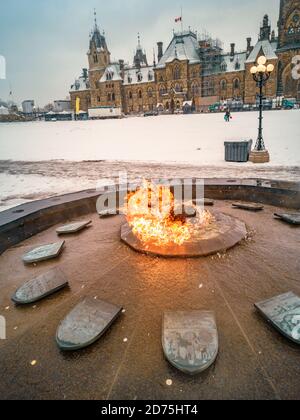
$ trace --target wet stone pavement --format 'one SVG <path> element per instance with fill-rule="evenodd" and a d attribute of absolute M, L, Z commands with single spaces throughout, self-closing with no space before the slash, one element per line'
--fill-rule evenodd
<path fill-rule="evenodd" d="M 94 214 L 87 216 L 93 224 L 81 233 L 65 237 L 65 250 L 59 258 L 27 266 L 22 261 L 22 256 L 33 248 L 57 241 L 56 226 L 6 251 L 0 258 L 0 314 L 7 319 L 7 340 L 0 340 L 0 394 L 2 399 L 183 399 L 298 399 L 300 394 L 300 348 L 282 336 L 265 321 L 254 308 L 255 303 L 289 291 L 300 294 L 299 228 L 290 226 L 273 218 L 273 214 L 283 210 L 266 205 L 264 212 L 254 213 L 232 208 L 232 202 L 216 202 L 215 208 L 245 221 L 249 230 L 249 238 L 225 254 L 196 259 L 167 259 L 152 257 L 137 253 L 120 241 L 120 229 L 124 219 L 120 216 L 103 219 Z M 219 354 L 214 364 L 206 371 L 196 376 L 189 376 L 175 369 L 164 357 L 162 346 L 162 323 L 164 311 L 186 311 L 191 310 L 215 311 L 219 337 Z M 68 353 L 60 351 L 55 341 L 56 330 L 61 320 L 86 296 L 109 302 L 126 310 L 98 342 L 84 350 Z M 35 304 L 23 307 L 15 306 L 9 299 L 23 283 L 54 268 L 61 268 L 67 277 L 70 287 Z M 172 380 L 172 386 L 167 385 L 167 380 Z"/>

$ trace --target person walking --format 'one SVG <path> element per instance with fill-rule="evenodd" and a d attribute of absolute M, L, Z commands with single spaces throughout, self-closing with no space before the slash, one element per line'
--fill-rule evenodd
<path fill-rule="evenodd" d="M 224 118 L 226 122 L 230 122 L 231 117 L 231 113 L 229 109 L 227 109 L 225 114 Z"/>

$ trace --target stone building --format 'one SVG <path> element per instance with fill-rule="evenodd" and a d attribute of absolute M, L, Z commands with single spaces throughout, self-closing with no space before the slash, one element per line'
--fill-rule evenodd
<path fill-rule="evenodd" d="M 76 98 L 80 98 L 81 110 L 86 111 L 92 107 L 119 107 L 125 114 L 146 112 L 159 108 L 165 111 L 173 112 L 177 109 L 181 109 L 189 100 L 194 110 L 199 111 L 214 103 L 222 101 L 238 101 L 248 104 L 256 104 L 258 89 L 249 71 L 259 56 L 264 55 L 270 63 L 274 64 L 275 70 L 265 88 L 265 98 L 272 99 L 281 96 L 295 98 L 300 101 L 300 39 L 300 0 L 281 0 L 280 5 L 277 35 L 272 29 L 267 14 L 263 19 L 258 40 L 254 46 L 250 37 L 246 39 L 244 51 L 236 51 L 235 44 L 231 44 L 229 53 L 223 51 L 221 42 L 207 37 L 199 39 L 198 35 L 190 30 L 174 33 L 170 43 L 164 53 L 162 42 L 158 42 L 157 63 L 154 55 L 152 66 L 148 64 L 147 56 L 141 45 L 140 36 L 132 64 L 125 64 L 124 59 L 113 63 L 104 34 L 99 29 L 95 16 L 95 26 L 91 34 L 88 55 L 89 70 L 84 69 L 82 74 L 71 87 L 70 93 L 72 108 L 75 109 Z"/>

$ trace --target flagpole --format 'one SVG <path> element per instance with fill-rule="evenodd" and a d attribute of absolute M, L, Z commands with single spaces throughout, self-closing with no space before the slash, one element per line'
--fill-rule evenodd
<path fill-rule="evenodd" d="M 181 28 L 183 34 L 183 9 L 181 5 Z"/>

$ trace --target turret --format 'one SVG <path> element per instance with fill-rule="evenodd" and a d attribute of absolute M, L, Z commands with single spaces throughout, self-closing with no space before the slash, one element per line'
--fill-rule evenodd
<path fill-rule="evenodd" d="M 90 69 L 102 69 L 106 67 L 110 62 L 110 53 L 107 47 L 106 41 L 104 33 L 105 32 L 101 33 L 97 23 L 96 11 L 94 11 L 95 20 L 94 23 L 94 28 L 91 34 L 88 54 L 89 64 Z"/>

